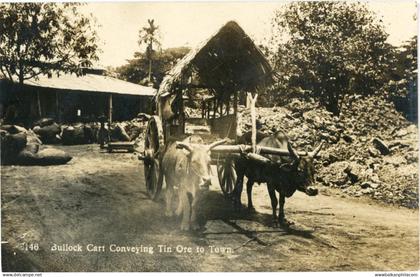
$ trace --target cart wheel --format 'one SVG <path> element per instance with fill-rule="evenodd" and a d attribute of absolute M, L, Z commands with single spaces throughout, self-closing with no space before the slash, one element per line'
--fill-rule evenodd
<path fill-rule="evenodd" d="M 234 160 L 229 158 L 227 158 L 221 163 L 217 165 L 217 169 L 219 182 L 221 189 L 225 197 L 230 197 L 233 191 L 234 187 L 236 183 L 237 177 Z"/>
<path fill-rule="evenodd" d="M 145 140 L 145 149 L 144 170 L 146 189 L 148 194 L 151 199 L 156 200 L 160 193 L 162 186 L 163 179 L 163 175 L 161 171 L 161 152 L 164 146 L 163 131 L 162 125 L 160 119 L 156 116 L 152 116 L 149 120 L 146 131 Z"/>

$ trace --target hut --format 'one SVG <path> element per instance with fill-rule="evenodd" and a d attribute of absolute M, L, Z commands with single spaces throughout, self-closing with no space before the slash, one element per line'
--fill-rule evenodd
<path fill-rule="evenodd" d="M 245 103 L 245 96 L 247 92 L 261 92 L 272 82 L 272 68 L 263 54 L 253 41 L 236 22 L 230 21 L 223 26 L 213 35 L 193 49 L 181 60 L 175 66 L 163 80 L 158 91 L 156 99 L 156 109 L 159 115 L 163 120 L 165 136 L 173 135 L 184 132 L 186 121 L 194 119 L 184 114 L 184 105 L 201 110 L 201 116 L 210 126 L 212 133 L 217 133 L 223 136 L 234 137 L 236 129 L 237 107 L 238 102 Z"/>
<path fill-rule="evenodd" d="M 154 88 L 139 85 L 104 75 L 104 70 L 86 69 L 80 77 L 75 74 L 41 75 L 34 79 L 25 80 L 23 86 L 4 79 L 0 80 L 0 114 L 3 118 L 12 117 L 16 121 L 26 125 L 36 118 L 47 117 L 53 118 L 59 122 L 92 121 L 105 114 L 110 120 L 118 121 L 131 119 L 141 112 L 149 112 L 151 101 L 156 92 Z"/>

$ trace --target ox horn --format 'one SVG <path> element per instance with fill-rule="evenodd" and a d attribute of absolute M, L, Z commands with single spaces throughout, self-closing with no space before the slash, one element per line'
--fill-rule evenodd
<path fill-rule="evenodd" d="M 225 139 L 211 143 L 208 147 L 209 151 L 213 149 L 215 147 L 219 145 L 225 144 L 227 141 L 228 140 Z"/>
<path fill-rule="evenodd" d="M 309 156 L 313 158 L 318 154 L 322 147 L 324 142 L 322 141 L 313 151 L 309 153 Z"/>
<path fill-rule="evenodd" d="M 300 158 L 298 154 L 293 148 L 290 142 L 287 142 L 287 147 L 290 154 L 294 159 L 298 159 Z"/>
<path fill-rule="evenodd" d="M 192 152 L 192 149 L 190 145 L 186 143 L 182 142 L 176 142 L 176 148 L 181 149 L 185 149 L 189 152 Z"/>

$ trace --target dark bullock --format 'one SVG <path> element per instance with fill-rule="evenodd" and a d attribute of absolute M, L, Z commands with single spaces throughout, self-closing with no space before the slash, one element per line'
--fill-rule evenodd
<path fill-rule="evenodd" d="M 263 155 L 272 161 L 268 164 L 244 158 L 240 158 L 236 163 L 237 181 L 234 192 L 234 203 L 237 207 L 241 207 L 240 198 L 243 187 L 243 179 L 245 175 L 248 179 L 247 184 L 248 209 L 253 210 L 252 195 L 252 187 L 254 182 L 263 183 L 267 183 L 268 191 L 271 201 L 274 224 L 278 223 L 283 226 L 287 226 L 293 223 L 286 220 L 284 210 L 285 198 L 291 197 L 297 189 L 310 196 L 315 196 L 318 192 L 314 185 L 314 159 L 322 147 L 322 143 L 313 151 L 302 156 L 298 155 L 291 145 L 285 133 L 279 131 L 274 134 L 264 138 L 256 144 L 259 146 L 263 146 L 284 149 L 288 149 L 291 157 L 283 157 L 275 155 Z M 276 212 L 278 203 L 280 204 L 278 217 Z M 279 194 L 279 202 L 276 196 L 276 190 Z"/>

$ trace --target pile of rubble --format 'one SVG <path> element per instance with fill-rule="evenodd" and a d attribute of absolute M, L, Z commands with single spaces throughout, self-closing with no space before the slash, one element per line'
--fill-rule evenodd
<path fill-rule="evenodd" d="M 305 102 L 296 100 L 286 106 L 270 108 L 257 108 L 258 120 L 261 130 L 269 133 L 275 130 L 282 130 L 286 132 L 297 149 L 308 152 L 322 140 L 327 142 L 317 165 L 317 181 L 326 186 L 339 188 L 345 193 L 358 197 L 364 195 L 386 202 L 413 208 L 418 207 L 418 128 L 403 117 L 395 108 L 392 103 L 378 97 L 364 98 L 352 95 L 344 100 L 339 118 L 312 101 Z M 249 110 L 243 109 L 240 114 L 239 125 L 243 132 L 250 130 L 250 124 L 251 120 Z"/>

